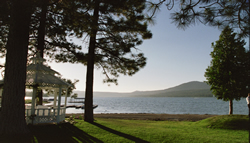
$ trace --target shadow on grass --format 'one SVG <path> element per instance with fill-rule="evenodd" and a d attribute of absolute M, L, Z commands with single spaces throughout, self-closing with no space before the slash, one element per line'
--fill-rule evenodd
<path fill-rule="evenodd" d="M 68 123 L 62 123 L 64 124 L 53 125 L 29 126 L 29 128 L 34 138 L 33 139 L 33 140 L 37 140 L 38 143 L 54 143 L 58 142 L 63 143 L 77 143 L 79 142 L 86 143 L 84 142 L 89 143 L 93 142 L 98 143 L 102 143 L 102 141 L 84 132 L 73 125 Z"/>
<path fill-rule="evenodd" d="M 25 136 L 18 136 L 14 135 L 6 136 L 0 136 L 0 143 L 80 143 L 78 142 L 85 143 L 103 143 L 103 141 L 99 140 L 100 139 L 94 137 L 79 129 L 73 125 L 69 123 L 61 123 L 63 124 L 59 124 L 35 125 L 28 125 L 29 131 L 30 129 L 30 134 Z M 125 138 L 135 142 L 145 143 L 149 143 L 150 142 L 144 140 L 115 130 L 102 125 L 97 123 L 90 123 L 93 125 L 114 134 Z"/>
<path fill-rule="evenodd" d="M 91 124 L 96 126 L 100 128 L 109 132 L 117 135 L 128 139 L 135 142 L 144 143 L 149 143 L 149 142 L 136 137 L 132 136 L 128 134 L 123 133 L 107 127 L 97 123 L 94 122 L 92 123 Z"/>
<path fill-rule="evenodd" d="M 14 136 L 16 135 L 8 136 L 1 136 L 0 139 L 0 143 L 80 143 L 78 142 L 87 143 L 103 143 L 102 141 L 90 135 L 79 129 L 73 125 L 68 123 L 63 123 L 57 125 L 53 124 L 47 125 L 28 125 L 28 127 L 30 131 L 30 135 L 22 136 Z"/>

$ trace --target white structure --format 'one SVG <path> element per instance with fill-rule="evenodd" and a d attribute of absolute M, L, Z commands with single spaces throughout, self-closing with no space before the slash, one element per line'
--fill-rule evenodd
<path fill-rule="evenodd" d="M 67 94 L 65 97 L 65 103 L 63 107 L 61 107 L 61 97 L 62 91 L 63 89 L 67 90 L 71 85 L 67 83 L 63 80 L 60 78 L 56 76 L 56 74 L 60 75 L 59 73 L 53 70 L 49 67 L 43 64 L 45 60 L 39 56 L 39 52 L 36 56 L 31 59 L 32 60 L 32 64 L 30 64 L 27 68 L 26 86 L 32 87 L 33 89 L 32 103 L 31 106 L 26 106 L 25 112 L 26 116 L 26 121 L 28 124 L 33 123 L 31 124 L 44 123 L 58 123 L 64 120 L 65 118 L 66 105 L 67 99 Z M 54 89 L 54 103 L 52 107 L 44 106 L 40 105 L 36 106 L 36 98 L 37 88 L 46 89 Z M 58 102 L 56 105 L 57 99 L 57 95 L 58 97 Z"/>

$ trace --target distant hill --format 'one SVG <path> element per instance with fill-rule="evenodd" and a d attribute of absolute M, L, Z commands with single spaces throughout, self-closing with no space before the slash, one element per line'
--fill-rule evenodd
<path fill-rule="evenodd" d="M 195 81 L 191 81 L 193 82 L 184 83 L 180 85 L 170 88 L 162 90 L 148 91 L 137 91 L 129 93 L 107 92 L 94 92 L 94 97 L 213 97 L 213 96 L 210 90 L 210 86 L 203 82 Z M 79 97 L 81 97 L 85 95 L 84 91 L 74 91 L 74 93 L 77 93 Z"/>
<path fill-rule="evenodd" d="M 180 85 L 170 88 L 162 90 L 150 91 L 137 91 L 132 93 L 132 96 L 139 97 L 213 97 L 213 96 L 210 90 L 210 86 L 203 82 L 193 81 L 192 82 L 184 83 Z"/>

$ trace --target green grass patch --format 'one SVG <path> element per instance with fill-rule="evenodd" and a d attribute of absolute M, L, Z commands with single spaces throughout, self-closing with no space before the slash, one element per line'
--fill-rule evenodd
<path fill-rule="evenodd" d="M 32 100 L 28 99 L 26 99 L 25 102 L 25 104 L 31 104 L 32 102 Z M 43 101 L 43 103 L 49 103 L 51 102 L 46 101 Z"/>
<path fill-rule="evenodd" d="M 248 116 L 246 115 L 224 115 L 220 116 L 217 116 L 202 120 L 202 121 L 196 122 L 201 126 L 216 129 L 222 129 L 239 130 L 248 130 L 249 128 L 249 123 Z"/>
<path fill-rule="evenodd" d="M 249 142 L 249 134 L 247 129 L 243 126 L 248 126 L 248 117 L 240 115 L 225 116 L 218 116 L 210 118 L 196 122 L 184 121 L 161 121 L 139 120 L 106 119 L 100 118 L 96 118 L 96 121 L 93 123 L 89 123 L 79 119 L 71 119 L 72 124 L 68 123 L 58 124 L 28 126 L 31 132 L 31 136 L 26 139 L 26 142 L 39 143 L 55 143 L 59 142 L 62 143 L 101 142 L 110 143 L 117 142 L 128 143 L 132 142 L 147 143 L 147 142 L 154 143 L 167 143 L 171 142 L 178 143 L 219 143 L 223 142 L 238 143 L 245 143 Z M 0 137 L 0 142 L 15 142 L 11 140 L 14 138 L 4 138 Z"/>

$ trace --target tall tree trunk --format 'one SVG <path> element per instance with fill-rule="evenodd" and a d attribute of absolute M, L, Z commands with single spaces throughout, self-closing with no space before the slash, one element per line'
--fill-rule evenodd
<path fill-rule="evenodd" d="M 2 99 L 2 108 L 0 114 L 0 134 L 7 135 L 14 135 L 14 134 L 18 135 L 27 134 L 29 131 L 26 124 L 25 115 L 25 104 L 24 100 L 25 94 L 26 70 L 27 58 L 28 45 L 29 35 L 29 27 L 31 15 L 31 0 L 11 0 L 11 7 L 10 26 L 7 45 L 6 48 L 7 48 L 6 63 L 5 68 L 4 87 Z"/>
<path fill-rule="evenodd" d="M 93 89 L 94 71 L 95 51 L 96 41 L 96 36 L 98 28 L 99 9 L 99 0 L 96 0 L 94 11 L 93 20 L 93 26 L 91 31 L 89 47 L 87 63 L 87 68 L 86 83 L 85 100 L 85 109 L 84 120 L 88 122 L 92 122 L 94 121 L 93 114 Z"/>
<path fill-rule="evenodd" d="M 232 115 L 233 113 L 233 101 L 231 99 L 229 102 L 229 115 Z"/>
<path fill-rule="evenodd" d="M 248 14 L 248 18 L 249 18 L 248 20 L 249 24 L 248 22 L 249 29 L 247 30 L 249 30 L 248 32 L 249 36 L 248 34 L 249 39 L 248 43 L 249 45 L 249 49 L 248 49 L 250 52 L 250 11 Z M 249 109 L 249 113 L 248 118 L 249 116 L 248 121 L 249 119 L 248 124 L 249 140 L 250 143 L 250 109 L 248 108 Z M 249 0 L 248 0 L 249 12 L 250 10 L 250 4 Z M 248 87 L 248 92 L 249 94 L 249 89 L 250 87 Z M 250 69 L 248 69 L 249 70 L 250 72 Z M 250 56 L 250 54 L 248 55 Z M 250 59 L 250 57 L 248 58 Z M 249 66 L 250 68 L 250 65 Z"/>
<path fill-rule="evenodd" d="M 48 0 L 41 0 L 41 6 L 42 10 L 40 16 L 40 21 L 38 31 L 38 44 L 37 49 L 40 53 L 40 55 L 43 59 L 44 53 L 45 46 L 44 48 L 45 43 L 44 42 L 46 30 L 45 31 L 46 25 L 46 20 L 47 10 Z M 43 103 L 43 93 L 41 89 L 39 89 L 38 91 L 37 89 L 37 93 L 38 99 L 39 99 L 37 103 L 38 105 L 42 105 Z"/>

